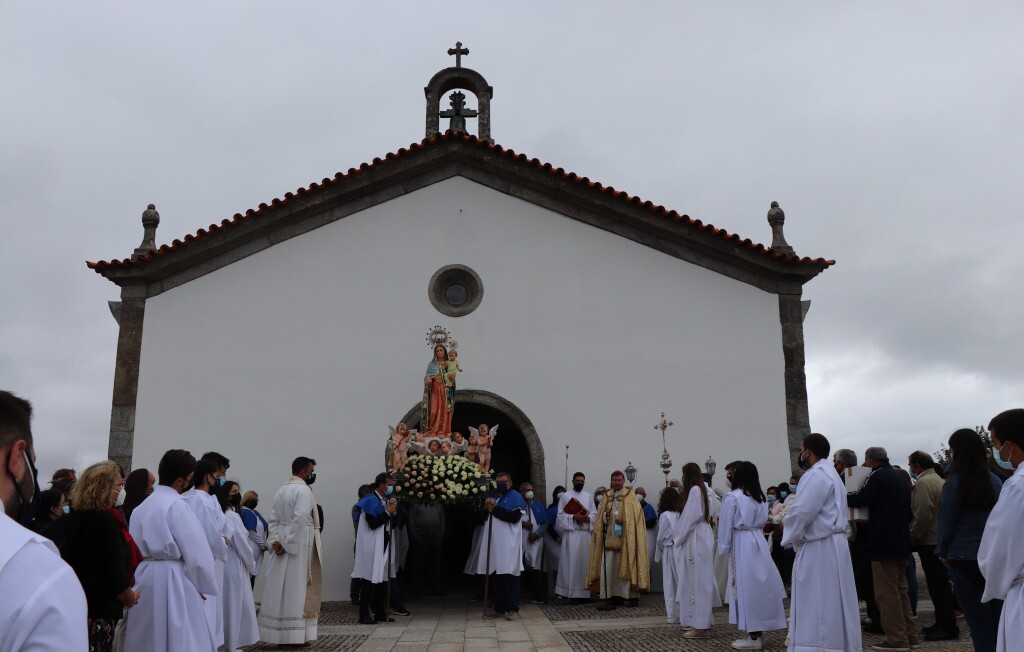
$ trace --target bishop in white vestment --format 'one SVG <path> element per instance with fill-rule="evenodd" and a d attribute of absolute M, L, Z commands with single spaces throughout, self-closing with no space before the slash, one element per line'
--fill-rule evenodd
<path fill-rule="evenodd" d="M 788 652 L 811 652 L 840 650 L 858 652 L 862 649 L 860 614 L 849 547 L 845 534 L 848 526 L 847 492 L 843 481 L 826 460 L 819 458 L 800 479 L 800 492 L 786 511 L 781 546 L 793 548 L 796 554 L 792 575 L 791 613 Z"/>
<path fill-rule="evenodd" d="M 152 493 L 132 513 L 129 531 L 144 557 L 136 571 L 136 589 L 141 592 L 139 603 L 126 612 L 125 650 L 153 652 L 214 651 L 216 647 L 204 605 L 218 590 L 215 562 L 203 529 L 194 513 L 174 488 L 158 484 Z"/>
<path fill-rule="evenodd" d="M 596 517 L 597 508 L 590 493 L 583 490 L 583 483 L 585 479 L 582 474 L 576 474 L 573 479 L 574 487 L 563 494 L 559 500 L 555 525 L 562 538 L 560 557 L 555 591 L 557 595 L 575 599 L 589 599 L 591 594 L 585 583 L 590 555 L 591 534 Z M 587 513 L 576 519 L 573 515 L 565 512 L 565 507 L 573 499 L 580 503 Z"/>
<path fill-rule="evenodd" d="M 293 475 L 275 495 L 273 508 L 268 522 L 269 528 L 267 542 L 271 550 L 264 562 L 264 581 L 262 599 L 258 620 L 261 640 L 272 644 L 302 644 L 316 639 L 322 591 L 322 573 L 320 551 L 319 520 L 314 497 L 307 478 L 315 478 L 311 462 L 307 469 L 301 472 L 306 478 Z"/>

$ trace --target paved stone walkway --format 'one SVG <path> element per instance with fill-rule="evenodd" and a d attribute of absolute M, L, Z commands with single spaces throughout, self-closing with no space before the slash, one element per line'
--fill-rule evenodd
<path fill-rule="evenodd" d="M 346 651 L 467 652 L 482 650 L 549 652 L 631 650 L 656 651 L 698 650 L 702 652 L 727 652 L 740 633 L 728 623 L 728 608 L 716 609 L 712 640 L 684 641 L 678 626 L 665 624 L 663 599 L 659 593 L 641 597 L 640 607 L 632 609 L 623 607 L 611 612 L 597 612 L 595 603 L 576 605 L 558 599 L 542 607 L 525 602 L 518 619 L 510 621 L 500 618 L 482 618 L 482 604 L 469 602 L 465 596 L 411 600 L 406 604 L 413 615 L 406 617 L 395 616 L 395 622 L 370 626 L 358 624 L 358 609 L 346 602 L 332 602 L 323 604 L 319 629 L 320 638 L 310 646 L 301 648 L 260 644 L 246 649 L 260 652 L 274 650 Z M 922 643 L 920 650 L 971 652 L 973 648 L 966 634 L 966 624 L 961 620 L 962 635 L 958 642 Z M 785 631 L 765 634 L 765 650 L 785 650 Z M 930 601 L 921 600 L 919 623 L 926 626 L 932 622 Z M 883 640 L 883 636 L 864 633 L 865 650 Z"/>

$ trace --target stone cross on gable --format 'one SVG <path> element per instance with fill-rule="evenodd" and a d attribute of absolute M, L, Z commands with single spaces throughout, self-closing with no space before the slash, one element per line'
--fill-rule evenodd
<path fill-rule="evenodd" d="M 449 56 L 455 55 L 456 59 L 456 68 L 461 67 L 461 56 L 470 54 L 468 48 L 463 48 L 461 42 L 457 42 L 455 48 L 450 48 L 447 52 Z"/>
<path fill-rule="evenodd" d="M 465 107 L 465 95 L 460 92 L 455 92 L 450 96 L 451 110 L 440 111 L 440 118 L 450 118 L 450 124 L 449 129 L 462 131 L 466 131 L 466 118 L 472 118 L 477 117 L 477 111 Z"/>

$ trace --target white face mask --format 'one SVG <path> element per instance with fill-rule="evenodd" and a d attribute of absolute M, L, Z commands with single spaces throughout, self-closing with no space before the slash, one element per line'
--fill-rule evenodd
<path fill-rule="evenodd" d="M 534 496 L 534 495 L 533 491 L 529 491 L 525 492 L 524 497 L 527 500 L 532 500 Z"/>
<path fill-rule="evenodd" d="M 114 505 L 118 507 L 122 506 L 126 498 L 126 490 L 122 487 L 119 492 L 118 496 Z"/>

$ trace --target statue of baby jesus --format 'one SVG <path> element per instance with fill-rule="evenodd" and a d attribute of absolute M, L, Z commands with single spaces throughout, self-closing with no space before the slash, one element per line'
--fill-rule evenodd
<path fill-rule="evenodd" d="M 458 361 L 458 353 L 457 349 L 453 348 L 448 352 L 448 361 L 445 368 L 445 385 L 450 386 L 454 386 L 457 373 L 461 373 L 463 370 Z"/>
<path fill-rule="evenodd" d="M 389 426 L 389 433 L 391 444 L 391 472 L 397 472 L 403 470 L 407 462 L 408 453 L 410 438 L 417 434 L 415 430 L 409 431 L 405 422 L 401 422 L 395 427 Z"/>
<path fill-rule="evenodd" d="M 486 424 L 481 424 L 479 429 L 469 426 L 471 433 L 468 456 L 471 460 L 475 460 L 481 473 L 487 473 L 489 469 L 491 461 L 491 451 L 497 432 L 499 426 L 497 424 L 489 429 Z M 475 447 L 475 457 L 473 453 Z"/>

